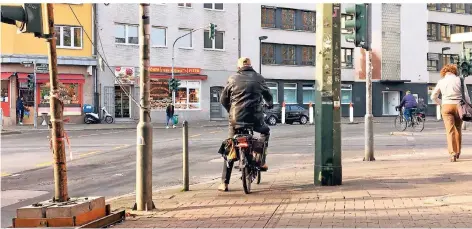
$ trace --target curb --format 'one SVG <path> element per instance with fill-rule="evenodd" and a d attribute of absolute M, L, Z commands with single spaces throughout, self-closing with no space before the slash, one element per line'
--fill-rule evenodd
<path fill-rule="evenodd" d="M 3 131 L 2 130 L 1 135 L 9 135 L 19 134 L 23 133 L 19 131 L 15 131 L 5 130 L 7 131 Z"/>

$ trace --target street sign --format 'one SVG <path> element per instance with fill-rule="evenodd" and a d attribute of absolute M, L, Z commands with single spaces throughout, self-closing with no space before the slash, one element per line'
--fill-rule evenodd
<path fill-rule="evenodd" d="M 29 65 L 33 64 L 33 61 L 22 61 L 21 63 L 24 65 Z"/>
<path fill-rule="evenodd" d="M 36 67 L 36 71 L 39 73 L 47 73 L 49 70 L 49 65 L 47 64 L 37 64 Z"/>
<path fill-rule="evenodd" d="M 450 40 L 451 43 L 471 42 L 472 42 L 472 32 L 468 32 L 466 33 L 462 33 L 452 34 Z"/>

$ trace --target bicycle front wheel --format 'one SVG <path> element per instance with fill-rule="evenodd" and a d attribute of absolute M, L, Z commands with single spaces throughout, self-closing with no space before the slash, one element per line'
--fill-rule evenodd
<path fill-rule="evenodd" d="M 400 131 L 404 131 L 407 127 L 407 123 L 406 119 L 402 116 L 398 116 L 395 118 L 395 122 L 394 124 L 396 129 Z"/>
<path fill-rule="evenodd" d="M 412 126 L 414 130 L 414 131 L 418 132 L 422 132 L 424 129 L 424 127 L 425 119 L 419 116 L 418 116 L 414 118 L 414 122 Z"/>

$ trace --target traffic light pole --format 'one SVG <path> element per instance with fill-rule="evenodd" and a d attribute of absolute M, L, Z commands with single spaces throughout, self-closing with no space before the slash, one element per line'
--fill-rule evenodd
<path fill-rule="evenodd" d="M 140 104 L 140 119 L 137 128 L 137 143 L 136 166 L 136 202 L 133 208 L 134 210 L 143 211 L 149 211 L 155 208 L 155 206 L 152 200 L 152 153 L 153 137 L 152 139 L 153 130 L 151 122 L 150 93 L 150 76 L 149 72 L 150 62 L 150 36 L 151 28 L 149 12 L 150 13 L 150 3 L 140 3 L 140 13 L 141 17 L 139 28 L 140 60 Z"/>
<path fill-rule="evenodd" d="M 372 38 L 371 27 L 372 29 L 371 20 L 372 20 L 371 13 L 372 12 L 371 8 L 372 4 L 365 4 L 365 16 L 367 17 L 365 21 L 366 23 L 365 33 L 366 41 L 365 51 L 366 55 L 366 103 L 365 126 L 365 150 L 364 161 L 375 161 L 374 152 L 373 113 L 372 112 L 372 58 L 372 51 L 371 44 Z"/>
<path fill-rule="evenodd" d="M 36 65 L 36 60 L 33 61 L 33 65 L 34 85 L 34 127 L 36 130 L 37 126 L 38 113 L 37 100 L 37 82 Z"/>
<path fill-rule="evenodd" d="M 49 34 L 48 41 L 48 54 L 50 78 L 50 109 L 52 129 L 51 130 L 51 136 L 54 159 L 54 176 L 55 190 L 54 201 L 59 202 L 64 202 L 69 200 L 68 194 L 66 161 L 64 132 L 63 113 L 63 103 L 60 99 L 60 95 L 57 74 L 57 64 L 56 39 L 54 25 L 54 11 L 52 2 L 47 4 Z"/>
<path fill-rule="evenodd" d="M 314 178 L 314 184 L 324 186 L 342 185 L 341 142 L 341 122 L 340 103 L 341 63 L 340 59 L 341 53 L 341 4 L 337 3 L 331 4 L 325 4 L 319 3 L 316 10 L 317 14 L 316 27 L 316 46 L 321 48 L 316 57 L 316 85 L 315 140 L 315 155 Z"/>

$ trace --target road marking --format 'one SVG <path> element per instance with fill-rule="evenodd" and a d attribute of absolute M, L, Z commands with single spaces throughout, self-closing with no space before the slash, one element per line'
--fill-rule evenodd
<path fill-rule="evenodd" d="M 2 172 L 1 174 L 1 178 L 2 177 L 10 176 L 11 174 L 4 172 Z"/>
<path fill-rule="evenodd" d="M 214 131 L 208 133 L 212 134 L 222 132 L 220 129 L 219 131 Z"/>
<path fill-rule="evenodd" d="M 99 151 L 90 151 L 92 152 L 84 153 L 80 154 L 79 157 L 79 158 L 84 157 L 86 156 L 95 154 L 101 152 Z"/>
<path fill-rule="evenodd" d="M 130 145 L 125 144 L 125 145 L 118 146 L 113 148 L 115 150 L 126 148 L 130 146 Z"/>
<path fill-rule="evenodd" d="M 51 160 L 50 162 L 46 162 L 42 163 L 36 165 L 36 167 L 44 167 L 52 165 L 53 163 Z"/>
<path fill-rule="evenodd" d="M 190 136 L 191 138 L 201 136 L 203 134 L 198 134 Z"/>

